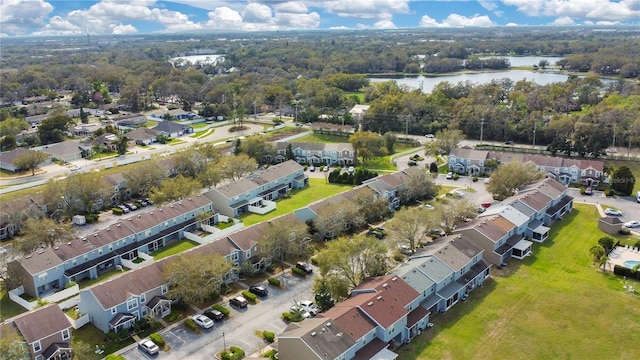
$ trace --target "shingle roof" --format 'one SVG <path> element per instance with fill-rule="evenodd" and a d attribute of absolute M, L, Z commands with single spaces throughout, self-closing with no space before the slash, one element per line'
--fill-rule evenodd
<path fill-rule="evenodd" d="M 80 148 L 81 144 L 75 141 L 64 141 L 59 143 L 54 144 L 46 148 L 42 149 L 42 151 L 54 156 L 58 155 L 63 156 L 76 153 L 82 153 Z"/>
<path fill-rule="evenodd" d="M 211 190 L 210 192 L 217 192 L 229 199 L 262 186 L 264 184 L 269 183 L 303 169 L 304 168 L 293 160 L 289 160 L 279 164 L 271 166 L 266 169 L 250 175 L 244 178 L 234 181 Z"/>
<path fill-rule="evenodd" d="M 489 153 L 488 151 L 469 149 L 455 148 L 451 150 L 450 154 L 458 158 L 467 159 L 478 161 L 482 161 L 486 160 Z"/>
<path fill-rule="evenodd" d="M 66 316 L 57 304 L 51 304 L 31 311 L 14 319 L 14 323 L 22 335 L 29 344 L 54 334 L 59 333 L 63 330 L 72 327 Z"/>
<path fill-rule="evenodd" d="M 27 153 L 32 152 L 32 150 L 27 150 L 29 149 L 19 147 L 13 150 L 0 153 L 0 162 L 2 163 L 9 164 L 13 164 L 14 160 L 20 156 Z"/>
<path fill-rule="evenodd" d="M 355 345 L 355 341 L 350 336 L 346 335 L 344 331 L 330 319 L 321 317 L 304 319 L 302 322 L 289 324 L 285 330 L 278 338 L 301 338 L 304 343 L 315 353 L 328 359 L 335 359 Z"/>
<path fill-rule="evenodd" d="M 54 251 L 52 247 L 46 247 L 46 248 L 38 250 L 24 256 L 17 260 L 26 271 L 31 275 L 36 275 L 44 271 L 49 269 L 63 264 L 63 262 Z"/>
<path fill-rule="evenodd" d="M 158 134 L 158 130 L 151 129 L 144 127 L 142 127 L 126 133 L 125 135 L 128 139 L 133 140 L 138 140 L 142 141 L 144 140 L 155 139 Z"/>
<path fill-rule="evenodd" d="M 334 307 L 318 316 L 332 319 L 343 331 L 353 339 L 357 341 L 376 327 L 375 323 L 360 309 L 356 307 Z"/>

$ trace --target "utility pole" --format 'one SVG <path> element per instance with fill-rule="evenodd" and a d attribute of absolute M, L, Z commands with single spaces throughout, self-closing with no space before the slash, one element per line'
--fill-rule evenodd
<path fill-rule="evenodd" d="M 613 135 L 612 148 L 615 147 L 616 133 L 616 124 L 614 124 L 613 127 Z"/>
<path fill-rule="evenodd" d="M 534 123 L 533 132 L 533 148 L 535 149 L 536 133 L 536 126 Z"/>
<path fill-rule="evenodd" d="M 406 118 L 405 133 L 405 139 L 409 140 L 408 139 L 408 129 L 409 121 L 411 117 L 410 113 L 409 116 L 408 114 Z"/>
<path fill-rule="evenodd" d="M 483 142 L 483 128 L 485 119 L 483 118 L 481 118 L 481 125 L 480 140 L 480 144 L 484 143 Z"/>

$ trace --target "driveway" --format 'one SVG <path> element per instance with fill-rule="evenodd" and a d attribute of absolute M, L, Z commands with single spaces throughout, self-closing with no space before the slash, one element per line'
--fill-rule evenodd
<path fill-rule="evenodd" d="M 608 207 L 613 207 L 621 210 L 624 214 L 620 218 L 624 223 L 633 220 L 640 220 L 640 204 L 632 197 L 606 197 L 602 191 L 594 191 L 594 194 L 590 196 L 580 194 L 580 190 L 576 188 L 569 188 L 568 193 L 570 196 L 574 197 L 574 204 L 580 203 L 593 204 L 600 204 L 603 210 Z"/>
<path fill-rule="evenodd" d="M 285 289 L 278 289 L 268 285 L 269 295 L 256 304 L 240 310 L 228 305 L 228 301 L 223 304 L 231 310 L 230 318 L 216 324 L 212 329 L 203 330 L 201 334 L 194 334 L 187 330 L 181 325 L 174 326 L 160 332 L 171 349 L 156 356 L 150 357 L 139 350 L 134 345 L 122 350 L 120 354 L 127 359 L 147 359 L 152 358 L 208 360 L 214 358 L 215 354 L 223 349 L 232 346 L 240 347 L 249 355 L 264 348 L 266 344 L 262 339 L 255 335 L 256 331 L 269 330 L 278 335 L 284 330 L 287 324 L 281 320 L 281 314 L 289 309 L 295 300 L 313 299 L 312 289 L 313 277 L 300 278 L 288 272 L 282 277 L 278 276 L 285 285 Z M 317 268 L 313 269 L 317 272 Z"/>

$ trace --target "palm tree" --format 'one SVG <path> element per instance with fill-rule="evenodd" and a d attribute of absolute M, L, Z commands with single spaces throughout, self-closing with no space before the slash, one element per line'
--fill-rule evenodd
<path fill-rule="evenodd" d="M 601 257 L 605 256 L 605 249 L 600 245 L 596 245 L 591 248 L 590 249 L 589 251 L 593 258 L 595 264 L 596 263 L 597 263 Z"/>
<path fill-rule="evenodd" d="M 597 264 L 599 269 L 601 269 L 606 270 L 607 264 L 609 260 L 609 257 L 605 255 L 603 255 L 597 260 L 596 264 Z"/>
<path fill-rule="evenodd" d="M 605 164 L 603 168 L 603 174 L 608 176 L 610 177 L 614 173 L 616 169 L 615 164 L 609 163 L 607 164 Z"/>

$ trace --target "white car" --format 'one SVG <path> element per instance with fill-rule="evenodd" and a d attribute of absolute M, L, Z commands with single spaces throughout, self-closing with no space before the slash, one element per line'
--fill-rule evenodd
<path fill-rule="evenodd" d="M 290 312 L 300 312 L 303 318 L 310 318 L 312 315 L 308 312 L 304 310 L 295 304 L 290 307 Z"/>
<path fill-rule="evenodd" d="M 450 172 L 446 174 L 446 179 L 453 179 L 453 172 Z"/>
<path fill-rule="evenodd" d="M 425 204 L 424 207 L 425 208 L 431 211 L 434 211 L 435 209 L 435 207 L 433 205 L 429 204 Z"/>
<path fill-rule="evenodd" d="M 613 216 L 623 216 L 623 215 L 622 211 L 610 208 L 606 208 L 604 212 L 605 212 L 606 215 Z"/>
<path fill-rule="evenodd" d="M 298 308 L 304 311 L 310 313 L 312 317 L 313 316 L 317 315 L 320 311 L 320 310 L 312 301 L 308 300 L 303 300 L 301 301 L 296 303 L 291 307 L 294 308 Z"/>
<path fill-rule="evenodd" d="M 633 228 L 640 227 L 640 221 L 630 221 L 626 223 L 625 222 L 624 227 L 629 228 Z"/>
<path fill-rule="evenodd" d="M 463 191 L 459 190 L 453 190 L 451 193 L 452 195 L 460 197 L 462 197 L 466 194 Z"/>
<path fill-rule="evenodd" d="M 145 352 L 149 355 L 153 355 L 158 353 L 159 352 L 159 348 L 154 342 L 147 338 L 140 341 L 139 340 L 138 346 L 141 350 Z"/>
<path fill-rule="evenodd" d="M 348 169 L 348 173 L 354 174 L 353 173 L 355 172 L 355 168 L 353 166 L 349 166 Z"/>
<path fill-rule="evenodd" d="M 192 317 L 192 320 L 199 326 L 205 329 L 209 329 L 214 326 L 214 321 L 210 319 L 210 318 L 206 316 L 201 314 L 197 314 Z"/>
<path fill-rule="evenodd" d="M 434 138 L 436 137 L 432 134 L 426 134 L 425 137 L 428 138 Z"/>

